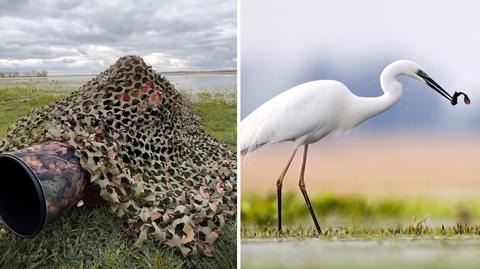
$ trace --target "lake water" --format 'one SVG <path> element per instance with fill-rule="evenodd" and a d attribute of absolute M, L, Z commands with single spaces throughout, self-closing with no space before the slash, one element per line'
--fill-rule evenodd
<path fill-rule="evenodd" d="M 237 85 L 236 80 L 236 74 L 227 73 L 227 74 L 208 73 L 196 74 L 168 74 L 161 74 L 166 77 L 170 82 L 174 84 L 175 88 L 180 91 L 193 92 L 220 92 L 235 93 Z M 5 84 L 17 84 L 21 85 L 30 84 L 59 84 L 56 86 L 67 89 L 74 89 L 78 88 L 95 76 L 93 75 L 85 76 L 52 76 L 45 78 L 0 78 L 0 83 Z"/>

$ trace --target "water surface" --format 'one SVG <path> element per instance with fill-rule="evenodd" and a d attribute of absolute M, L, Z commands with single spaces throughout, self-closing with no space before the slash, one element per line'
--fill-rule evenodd
<path fill-rule="evenodd" d="M 346 268 L 353 269 L 357 268 L 386 269 L 427 268 L 437 269 L 444 268 L 480 268 L 480 237 L 474 237 L 470 236 L 451 239 L 427 239 L 404 238 L 377 240 L 336 240 L 314 239 L 299 240 L 289 239 L 263 240 L 243 240 L 241 253 L 242 259 L 242 268 Z"/>
<path fill-rule="evenodd" d="M 226 73 L 214 73 L 189 73 L 185 74 L 171 73 L 160 74 L 167 78 L 174 85 L 177 90 L 189 92 L 221 92 L 236 93 L 236 74 Z M 21 86 L 32 84 L 38 87 L 43 84 L 44 85 L 72 90 L 78 88 L 95 76 L 96 75 L 79 75 L 77 76 L 60 76 L 36 77 L 0 78 L 0 84 L 18 85 Z"/>

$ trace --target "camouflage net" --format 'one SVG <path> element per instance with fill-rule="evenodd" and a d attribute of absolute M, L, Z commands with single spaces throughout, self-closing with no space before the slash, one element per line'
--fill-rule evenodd
<path fill-rule="evenodd" d="M 157 74 L 138 56 L 124 56 L 108 69 L 73 93 L 51 105 L 36 110 L 20 119 L 10 127 L 4 140 L 0 142 L 0 152 L 13 151 L 49 140 L 64 140 L 74 148 L 83 168 L 91 174 L 91 182 L 101 187 L 100 196 L 107 201 L 112 212 L 125 219 L 129 230 L 138 235 L 135 245 L 140 246 L 145 239 L 157 240 L 169 246 L 179 248 L 184 256 L 200 253 L 210 255 L 214 248 L 213 242 L 221 235 L 221 229 L 227 220 L 234 218 L 236 211 L 236 157 L 230 150 L 210 136 L 200 127 L 198 118 L 170 83 L 163 77 Z"/>

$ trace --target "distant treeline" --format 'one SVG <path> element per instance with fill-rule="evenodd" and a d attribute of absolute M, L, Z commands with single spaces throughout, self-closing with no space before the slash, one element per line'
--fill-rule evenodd
<path fill-rule="evenodd" d="M 40 71 L 36 70 L 30 70 L 32 71 L 18 72 L 20 71 L 4 72 L 0 72 L 0 77 L 47 77 L 48 75 L 48 71 L 44 70 Z"/>

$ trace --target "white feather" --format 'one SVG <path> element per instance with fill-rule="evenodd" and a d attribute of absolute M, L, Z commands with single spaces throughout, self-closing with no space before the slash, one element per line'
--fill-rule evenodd
<path fill-rule="evenodd" d="M 331 132 L 340 133 L 347 131 L 368 119 L 386 110 L 398 101 L 402 94 L 401 84 L 396 78 L 401 75 L 410 76 L 425 83 L 425 81 L 416 74 L 421 68 L 413 62 L 405 60 L 399 60 L 387 66 L 382 73 L 380 80 L 384 94 L 378 97 L 361 97 L 354 95 L 343 83 L 332 80 L 321 80 L 304 83 L 294 87 L 270 99 L 246 117 L 240 124 L 240 139 L 239 143 L 242 154 L 252 151 L 266 144 L 272 144 L 287 141 L 294 141 L 294 149 L 302 145 L 316 142 Z"/>

